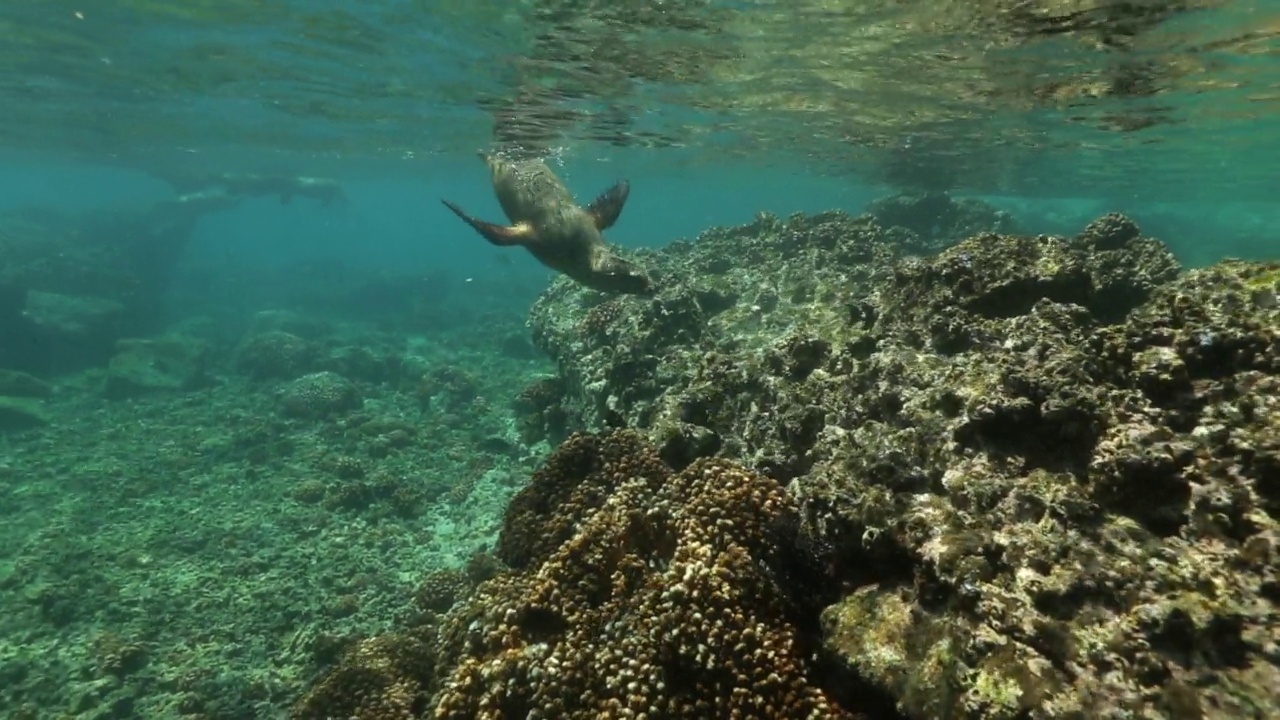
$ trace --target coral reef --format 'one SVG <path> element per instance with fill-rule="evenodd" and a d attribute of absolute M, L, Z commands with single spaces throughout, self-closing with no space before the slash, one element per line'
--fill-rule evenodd
<path fill-rule="evenodd" d="M 363 402 L 359 390 L 354 383 L 342 376 L 330 371 L 323 371 L 302 376 L 286 385 L 280 393 L 280 402 L 281 410 L 286 416 L 307 419 L 322 418 L 345 414 L 360 408 Z"/>
<path fill-rule="evenodd" d="M 682 278 L 650 301 L 617 298 L 604 316 L 593 296 L 558 285 L 540 301 L 531 318 L 536 341 L 558 361 L 561 408 L 572 426 L 640 428 L 676 468 L 720 454 L 785 483 L 802 510 L 806 538 L 847 591 L 823 613 L 826 646 L 856 677 L 891 696 L 904 713 L 915 718 L 1188 717 L 1268 717 L 1280 712 L 1272 690 L 1280 680 L 1276 658 L 1277 436 L 1280 347 L 1275 265 L 1227 263 L 1183 273 L 1169 251 L 1119 214 L 1102 217 L 1074 238 L 980 233 L 927 258 L 893 241 L 897 231 L 865 219 L 832 213 L 716 230 L 658 255 L 662 276 Z"/>
<path fill-rule="evenodd" d="M 729 461 L 706 458 L 676 473 L 633 431 L 616 431 L 599 436 L 576 434 L 560 447 L 510 505 L 496 551 L 512 570 L 485 582 L 467 599 L 453 606 L 431 633 L 420 628 L 413 638 L 393 634 L 362 643 L 299 704 L 294 717 L 489 719 L 512 718 L 854 718 L 818 685 L 810 658 L 816 642 L 815 575 L 806 576 L 806 560 L 794 550 L 800 510 L 778 483 Z M 430 575 L 420 593 L 420 602 L 438 611 L 462 581 L 461 577 Z"/>
<path fill-rule="evenodd" d="M 557 280 L 532 309 L 532 340 L 556 365 L 530 362 L 522 318 L 469 300 L 416 315 L 432 332 L 416 336 L 382 320 L 395 303 L 373 302 L 367 326 L 287 312 L 258 313 L 249 323 L 197 317 L 165 336 L 118 342 L 139 308 L 76 283 L 5 294 L 0 326 L 37 309 L 48 349 L 93 351 L 75 359 L 99 369 L 56 381 L 0 371 L 0 482 L 0 716 L 233 718 L 278 716 L 383 718 L 866 717 L 883 718 L 1266 718 L 1278 715 L 1280 598 L 1280 266 L 1232 261 L 1184 272 L 1164 246 L 1123 215 L 1103 216 L 1072 237 L 1014 235 L 978 205 L 964 205 L 952 221 L 915 228 L 835 212 L 781 219 L 768 215 L 648 254 L 662 281 L 654 298 L 609 297 Z M 302 294 L 332 297 L 332 277 L 319 272 Z M 18 279 L 24 287 L 58 279 L 33 264 Z M 532 471 L 543 447 L 559 445 L 539 471 Z"/>
<path fill-rule="evenodd" d="M 903 194 L 877 199 L 868 205 L 867 212 L 880 224 L 886 227 L 899 227 L 910 231 L 920 238 L 924 248 L 935 251 L 971 236 L 983 233 L 1011 233 L 1017 231 L 1017 225 L 1011 215 L 974 198 L 955 198 L 944 192 L 929 192 L 921 194 Z"/>
<path fill-rule="evenodd" d="M 320 665 L 331 663 L 359 639 L 425 611 L 413 602 L 423 573 L 454 577 L 465 566 L 467 580 L 451 591 L 460 596 L 493 569 L 473 551 L 494 544 L 506 502 L 534 467 L 534 457 L 514 454 L 514 419 L 505 402 L 420 404 L 416 391 L 422 377 L 447 377 L 442 368 L 468 368 L 470 399 L 511 397 L 547 366 L 494 353 L 501 340 L 524 330 L 524 307 L 500 311 L 507 298 L 455 308 L 459 328 L 415 337 L 362 324 L 285 312 L 259 313 L 248 326 L 218 313 L 182 323 L 187 332 L 124 342 L 116 365 L 47 380 L 0 369 L 0 641 L 0 718 L 185 718 L 216 720 L 282 716 Z M 348 381 L 301 380 L 306 374 L 254 378 L 237 368 L 239 338 L 287 331 L 311 348 L 309 372 L 340 372 Z M 111 402 L 102 393 L 114 372 L 145 386 Z M 282 401 L 292 391 L 302 408 L 337 410 L 296 419 L 284 416 Z M 356 410 L 350 387 L 366 402 Z M 186 383 L 201 374 L 211 382 Z"/>
<path fill-rule="evenodd" d="M 319 351 L 315 344 L 291 333 L 281 330 L 269 330 L 248 336 L 237 351 L 236 370 L 252 378 L 264 380 L 275 379 L 292 380 L 310 372 L 317 362 Z"/>

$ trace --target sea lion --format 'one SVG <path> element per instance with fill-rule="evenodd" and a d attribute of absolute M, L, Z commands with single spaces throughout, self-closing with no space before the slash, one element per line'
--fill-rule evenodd
<path fill-rule="evenodd" d="M 294 196 L 308 197 L 316 200 L 325 206 L 345 203 L 347 199 L 341 184 L 330 178 L 282 175 L 263 175 L 247 173 L 194 173 L 168 169 L 164 170 L 149 170 L 150 174 L 166 182 L 177 192 L 183 195 L 205 194 L 218 192 L 237 197 L 256 197 L 278 196 L 282 205 L 290 203 Z"/>
<path fill-rule="evenodd" d="M 154 234 L 177 227 L 190 227 L 201 217 L 207 214 L 236 207 L 241 201 L 240 197 L 231 195 L 218 187 L 185 194 L 174 199 L 157 202 L 146 215 L 147 226 Z"/>
<path fill-rule="evenodd" d="M 653 281 L 643 269 L 615 254 L 601 234 L 616 222 L 629 195 L 629 183 L 624 180 L 617 183 L 584 208 L 578 205 L 559 177 L 541 160 L 508 161 L 493 155 L 481 153 L 491 172 L 494 192 L 511 224 L 505 226 L 476 219 L 448 200 L 441 202 L 488 241 L 499 246 L 522 246 L 544 265 L 564 274 L 580 284 L 602 292 L 645 295 L 653 292 Z"/>
<path fill-rule="evenodd" d="M 325 206 L 346 202 L 346 196 L 340 184 L 333 179 L 301 176 L 238 174 L 222 174 L 215 177 L 215 181 L 223 186 L 229 194 L 238 196 L 259 197 L 274 195 L 279 197 L 281 204 L 288 204 L 295 195 L 315 199 Z"/>

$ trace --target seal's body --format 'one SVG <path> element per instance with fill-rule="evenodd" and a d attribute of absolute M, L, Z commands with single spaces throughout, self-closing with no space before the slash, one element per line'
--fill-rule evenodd
<path fill-rule="evenodd" d="M 628 197 L 629 185 L 624 181 L 619 182 L 586 207 L 579 206 L 563 183 L 542 160 L 510 161 L 482 154 L 491 171 L 494 192 L 511 225 L 505 226 L 478 220 L 447 199 L 441 202 L 491 243 L 502 246 L 521 245 L 546 266 L 563 273 L 582 285 L 604 292 L 638 294 L 652 293 L 652 281 L 642 269 L 615 254 L 600 233 L 615 223 Z"/>
<path fill-rule="evenodd" d="M 221 188 L 212 188 L 182 195 L 174 199 L 158 202 L 151 208 L 146 217 L 147 227 L 154 233 L 161 233 L 168 229 L 183 229 L 188 233 L 199 218 L 207 214 L 232 208 L 240 203 L 241 198 L 229 194 Z"/>
<path fill-rule="evenodd" d="M 312 198 L 326 206 L 347 202 L 343 187 L 335 180 L 327 178 L 283 175 L 264 175 L 244 173 L 195 173 L 176 171 L 152 170 L 152 174 L 169 184 L 174 190 L 184 196 L 206 195 L 221 193 L 239 198 L 277 196 L 282 204 L 287 204 L 296 196 Z"/>
<path fill-rule="evenodd" d="M 294 196 L 308 197 L 317 200 L 325 206 L 345 202 L 346 196 L 340 184 L 333 179 L 298 176 L 238 174 L 224 174 L 217 177 L 217 181 L 222 184 L 230 195 L 256 197 L 276 195 L 282 204 L 288 204 Z"/>

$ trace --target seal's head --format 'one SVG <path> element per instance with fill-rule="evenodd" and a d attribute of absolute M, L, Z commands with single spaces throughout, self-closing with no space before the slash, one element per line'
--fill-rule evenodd
<path fill-rule="evenodd" d="M 653 280 L 645 270 L 636 264 L 608 252 L 601 255 L 594 264 L 594 269 L 590 281 L 590 287 L 604 292 L 643 295 L 653 295 L 656 291 Z"/>

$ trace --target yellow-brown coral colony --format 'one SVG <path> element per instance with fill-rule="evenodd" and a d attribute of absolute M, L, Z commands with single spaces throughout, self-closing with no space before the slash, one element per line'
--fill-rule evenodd
<path fill-rule="evenodd" d="M 300 704 L 297 717 L 395 718 L 420 716 L 452 720 L 493 720 L 521 718 L 853 718 L 814 683 L 808 655 L 814 644 L 794 620 L 805 599 L 794 594 L 804 588 L 781 582 L 793 572 L 786 552 L 798 527 L 796 506 L 777 482 L 725 460 L 703 459 L 678 472 L 665 467 L 652 448 L 630 430 L 599 436 L 574 434 L 512 503 L 497 550 L 511 570 L 480 585 L 471 598 L 460 603 L 435 627 L 439 643 L 431 662 L 412 661 L 420 641 L 407 637 L 386 638 L 381 645 L 362 645 Z M 407 659 L 387 654 L 392 646 L 402 647 Z"/>

